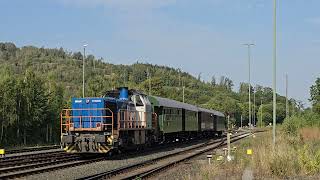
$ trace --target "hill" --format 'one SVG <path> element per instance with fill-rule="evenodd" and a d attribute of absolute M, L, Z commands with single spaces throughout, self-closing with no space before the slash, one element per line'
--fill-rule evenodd
<path fill-rule="evenodd" d="M 0 144 L 4 145 L 46 143 L 59 142 L 60 131 L 59 120 L 59 114 L 61 109 L 68 106 L 71 97 L 82 97 L 82 61 L 83 55 L 79 52 L 67 52 L 63 48 L 53 49 L 41 47 L 27 46 L 19 48 L 13 43 L 0 43 L 0 119 L 1 125 Z M 233 84 L 232 80 L 226 77 L 220 77 L 218 81 L 213 75 L 212 82 L 203 82 L 200 77 L 195 77 L 186 72 L 170 67 L 136 62 L 131 65 L 117 65 L 108 63 L 102 59 L 97 59 L 92 55 L 87 55 L 85 61 L 85 74 L 86 88 L 85 97 L 100 96 L 107 90 L 121 86 L 138 89 L 150 94 L 173 99 L 183 101 L 182 91 L 185 86 L 185 102 L 196 105 L 221 111 L 231 116 L 233 122 L 239 125 L 242 115 L 244 125 L 248 123 L 248 84 L 242 82 L 238 91 L 232 91 Z M 260 121 L 261 105 L 261 99 L 264 105 L 261 124 L 269 124 L 272 120 L 272 89 L 268 87 L 257 86 L 255 90 L 256 94 L 256 101 L 252 108 L 256 115 L 253 120 Z M 278 95 L 277 99 L 278 105 L 277 111 L 278 115 L 277 121 L 281 123 L 285 116 L 285 97 Z M 300 108 L 295 100 L 290 99 L 290 112 L 297 112 Z M 252 93 L 254 87 L 250 87 Z"/>

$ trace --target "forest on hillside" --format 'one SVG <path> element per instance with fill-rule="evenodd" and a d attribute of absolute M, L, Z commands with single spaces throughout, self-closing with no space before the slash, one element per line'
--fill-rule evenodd
<path fill-rule="evenodd" d="M 7 146 L 54 143 L 59 143 L 60 132 L 59 119 L 60 110 L 70 105 L 70 97 L 82 97 L 82 63 L 83 55 L 79 52 L 68 52 L 61 48 L 40 48 L 32 46 L 16 47 L 15 43 L 0 43 L 0 129 L 0 145 Z M 248 123 L 248 83 L 241 83 L 239 89 L 234 90 L 232 80 L 223 76 L 218 78 L 213 75 L 210 82 L 202 81 L 201 76 L 195 77 L 186 72 L 170 67 L 136 62 L 131 65 L 121 65 L 111 64 L 103 59 L 97 59 L 92 54 L 85 57 L 86 97 L 92 97 L 101 96 L 106 91 L 121 86 L 138 89 L 150 94 L 182 101 L 182 91 L 185 86 L 185 102 L 207 108 L 218 110 L 226 114 L 230 114 L 233 122 L 238 125 L 242 116 L 244 125 Z M 255 103 L 252 103 L 254 118 L 258 125 L 268 125 L 272 120 L 272 88 L 257 85 L 256 87 L 251 87 L 251 92 L 255 92 Z M 277 94 L 277 122 L 282 123 L 286 115 L 285 108 L 286 98 Z M 302 103 L 294 99 L 289 99 L 289 114 L 299 113 L 304 109 Z M 319 107 L 320 102 L 319 89 L 316 83 L 310 90 L 315 89 L 311 95 L 315 99 L 314 107 Z M 254 102 L 253 94 L 250 101 Z"/>

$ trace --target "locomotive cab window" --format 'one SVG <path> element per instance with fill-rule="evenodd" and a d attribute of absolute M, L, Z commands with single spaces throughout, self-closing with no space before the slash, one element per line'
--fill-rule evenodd
<path fill-rule="evenodd" d="M 133 97 L 134 103 L 135 101 L 136 106 L 144 106 L 143 102 L 140 96 L 138 95 L 134 95 Z"/>

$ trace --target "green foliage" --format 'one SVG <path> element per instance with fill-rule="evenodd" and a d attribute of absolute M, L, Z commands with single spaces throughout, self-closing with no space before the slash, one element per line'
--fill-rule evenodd
<path fill-rule="evenodd" d="M 273 176 L 276 176 L 281 178 L 282 179 L 288 179 L 286 178 L 293 176 L 291 175 L 299 174 L 302 168 L 299 164 L 299 160 L 296 157 L 296 153 L 293 152 L 291 148 L 286 149 L 290 152 L 277 152 L 273 155 L 271 155 L 271 158 L 268 164 L 269 164 L 270 171 Z"/>
<path fill-rule="evenodd" d="M 294 115 L 290 117 L 285 119 L 283 124 L 282 125 L 283 131 L 289 135 L 298 136 L 298 130 L 304 127 L 320 127 L 320 115 L 312 112 L 310 110 L 299 115 Z"/>
<path fill-rule="evenodd" d="M 60 86 L 54 85 L 52 94 L 48 93 L 45 85 L 45 81 L 30 70 L 27 70 L 23 75 L 19 76 L 14 75 L 12 70 L 7 68 L 1 69 L 0 90 L 0 114 L 1 130 L 0 141 L 1 145 L 37 143 L 45 142 L 44 136 L 42 134 L 44 130 L 43 127 L 47 124 L 49 120 L 55 119 L 55 122 L 51 122 L 50 127 L 55 128 L 54 130 L 58 133 L 58 115 L 62 107 L 63 99 L 63 91 Z M 59 139 L 55 137 L 56 141 Z"/>
<path fill-rule="evenodd" d="M 310 96 L 311 96 L 310 100 L 313 106 L 313 110 L 319 114 L 320 114 L 320 78 L 316 78 L 318 79 L 316 80 L 314 85 L 311 86 L 310 91 Z"/>

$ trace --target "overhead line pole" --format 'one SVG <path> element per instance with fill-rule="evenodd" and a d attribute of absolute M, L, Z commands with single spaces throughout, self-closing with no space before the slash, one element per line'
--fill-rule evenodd
<path fill-rule="evenodd" d="M 256 110 L 256 89 L 254 86 L 253 96 L 254 94 L 254 98 L 253 113 L 253 127 L 256 123 L 256 113 L 255 115 L 256 111 L 255 108 Z"/>
<path fill-rule="evenodd" d="M 185 101 L 185 86 L 183 84 L 183 104 Z"/>
<path fill-rule="evenodd" d="M 289 116 L 289 110 L 288 95 L 288 74 L 286 74 L 286 118 L 290 117 Z"/>
<path fill-rule="evenodd" d="M 263 102 L 261 98 L 261 112 L 260 117 L 261 115 L 260 120 L 261 118 L 260 123 L 260 128 L 262 128 L 263 118 Z"/>
<path fill-rule="evenodd" d="M 274 40 L 273 49 L 273 147 L 275 150 L 276 136 L 276 61 L 277 55 L 276 57 L 277 50 L 277 37 L 276 30 L 277 32 L 276 25 L 276 18 L 277 12 L 276 14 L 277 8 L 277 0 L 274 0 L 274 7 L 273 9 L 274 13 L 273 34 L 273 42 Z"/>
<path fill-rule="evenodd" d="M 149 85 L 149 95 L 151 95 L 151 76 L 149 68 L 147 68 L 147 72 Z"/>
<path fill-rule="evenodd" d="M 252 126 L 251 110 L 251 68 L 250 51 L 251 46 L 254 46 L 254 44 L 250 44 L 249 43 L 245 44 L 242 44 L 248 47 L 248 80 L 249 86 L 248 91 L 249 95 L 248 99 L 250 100 L 248 100 L 249 104 L 249 126 Z"/>
<path fill-rule="evenodd" d="M 82 84 L 83 82 L 82 93 L 84 99 L 85 95 L 85 49 L 87 46 L 87 44 L 84 44 L 83 47 L 83 53 L 84 51 L 83 58 L 83 70 L 82 75 L 83 73 L 82 78 L 82 82 L 83 80 Z"/>

